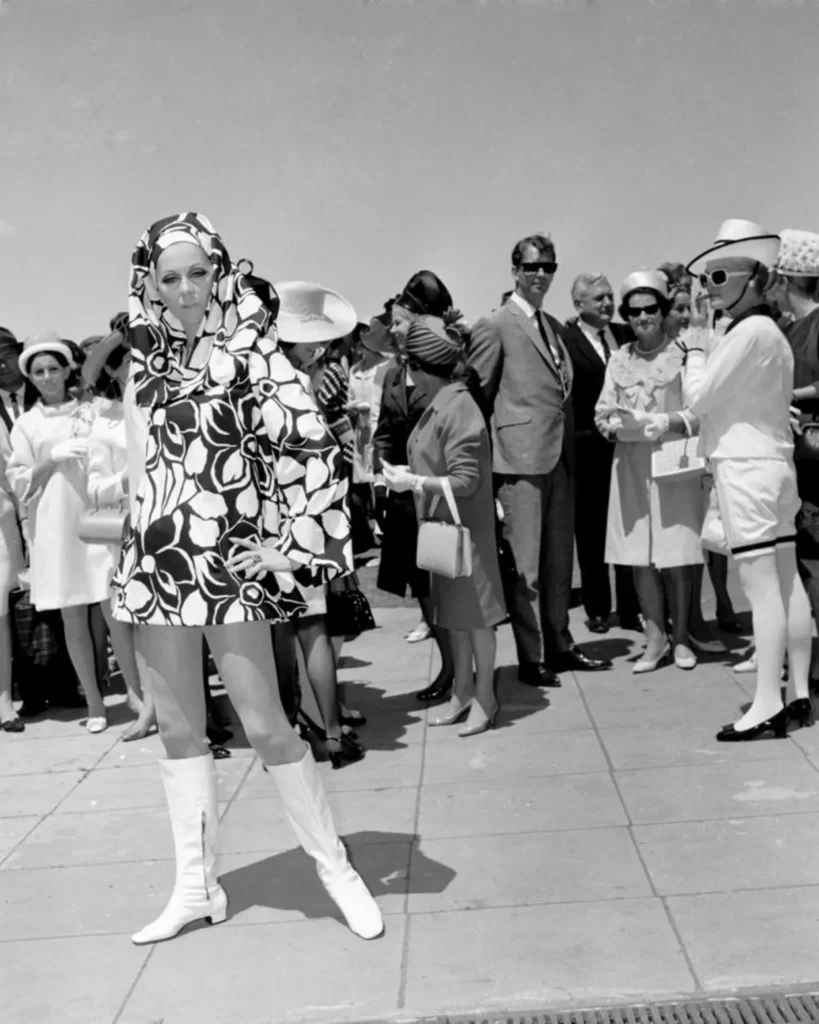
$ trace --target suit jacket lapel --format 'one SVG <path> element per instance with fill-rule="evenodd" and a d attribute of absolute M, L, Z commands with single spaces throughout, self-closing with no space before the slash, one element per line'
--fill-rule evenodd
<path fill-rule="evenodd" d="M 557 374 L 557 369 L 548 346 L 543 339 L 533 318 L 529 317 L 523 309 L 515 302 L 509 301 L 506 307 L 512 315 L 516 317 L 518 323 L 524 330 L 553 373 Z"/>
<path fill-rule="evenodd" d="M 579 353 L 598 370 L 605 369 L 605 362 L 593 346 L 585 333 L 579 325 L 575 324 L 571 328 L 577 347 Z"/>

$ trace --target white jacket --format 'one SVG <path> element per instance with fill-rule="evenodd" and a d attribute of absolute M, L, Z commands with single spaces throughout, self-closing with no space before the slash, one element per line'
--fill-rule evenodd
<path fill-rule="evenodd" d="M 700 419 L 700 453 L 708 458 L 753 459 L 791 459 L 793 447 L 789 412 L 793 388 L 793 355 L 788 341 L 772 319 L 764 315 L 753 314 L 736 322 L 716 345 L 708 359 L 698 351 L 690 351 L 686 365 L 685 390 L 690 401 L 689 410 Z"/>

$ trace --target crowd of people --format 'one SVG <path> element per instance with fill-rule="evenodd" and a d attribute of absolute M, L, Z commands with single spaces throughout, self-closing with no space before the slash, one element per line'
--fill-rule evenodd
<path fill-rule="evenodd" d="M 355 557 L 379 549 L 377 587 L 418 601 L 422 622 L 413 639 L 431 637 L 440 655 L 440 671 L 416 697 L 431 706 L 430 726 L 460 725 L 459 737 L 477 736 L 497 723 L 496 629 L 511 623 L 521 685 L 558 688 L 565 671 L 600 672 L 613 667 L 578 647 L 568 625 L 575 549 L 588 630 L 604 635 L 614 623 L 645 638 L 632 671 L 648 673 L 669 662 L 694 671 L 699 654 L 728 653 L 719 633 L 742 632 L 727 589 L 729 555 L 751 607 L 757 684 L 754 699 L 716 738 L 734 743 L 812 723 L 811 610 L 819 612 L 819 493 L 812 463 L 819 458 L 819 235 L 795 229 L 776 235 L 748 221 L 725 221 L 714 242 L 692 261 L 633 271 L 616 294 L 604 273 L 583 273 L 570 286 L 576 315 L 563 324 L 544 309 L 558 266 L 555 242 L 541 233 L 522 238 L 511 251 L 512 288 L 491 313 L 468 326 L 443 281 L 430 270 L 419 271 L 367 324 L 338 292 L 306 281 L 267 282 L 248 261 L 235 262 L 206 218 L 190 212 L 155 222 L 133 250 L 128 310 L 111 318 L 109 333 L 76 344 L 50 332 L 19 343 L 9 329 L 0 329 L 0 726 L 11 734 L 51 706 L 86 707 L 89 733 L 109 727 L 104 693 L 109 644 L 135 716 L 123 740 L 158 729 L 166 757 L 160 762 L 174 833 L 178 877 L 168 907 L 133 940 L 159 942 L 196 919 L 225 920 L 227 898 L 215 872 L 217 808 L 214 758 L 227 756 L 228 725 L 216 713 L 207 678 L 215 668 L 252 745 L 282 796 L 293 829 L 355 933 L 371 939 L 384 930 L 380 912 L 337 837 L 313 752 L 340 768 L 365 756 L 362 713 L 346 705 L 336 674 L 342 643 L 375 625 L 355 572 Z M 716 630 L 703 618 L 701 589 L 706 564 L 717 599 Z M 783 666 L 793 699 L 782 701 Z"/>

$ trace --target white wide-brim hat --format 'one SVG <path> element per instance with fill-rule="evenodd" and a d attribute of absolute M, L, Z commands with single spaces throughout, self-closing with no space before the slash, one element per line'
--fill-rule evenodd
<path fill-rule="evenodd" d="M 650 289 L 661 294 L 664 298 L 668 298 L 668 280 L 663 272 L 651 270 L 639 270 L 628 275 L 621 286 L 621 300 L 625 300 L 627 296 L 639 289 Z"/>
<path fill-rule="evenodd" d="M 339 294 L 318 284 L 304 281 L 288 281 L 275 284 L 275 289 L 281 303 L 276 320 L 277 333 L 280 341 L 295 344 L 328 343 L 345 337 L 355 329 L 358 319 L 354 306 Z"/>
<path fill-rule="evenodd" d="M 712 245 L 693 259 L 687 266 L 687 270 L 693 274 L 699 274 L 704 268 L 707 262 L 717 257 L 750 259 L 769 268 L 773 267 L 780 249 L 781 240 L 779 235 L 771 233 L 759 225 L 743 219 L 728 219 L 722 223 L 716 239 Z"/>
<path fill-rule="evenodd" d="M 75 369 L 76 365 L 75 359 L 70 347 L 54 332 L 47 332 L 28 338 L 24 343 L 22 352 L 19 358 L 19 370 L 26 378 L 30 377 L 29 368 L 31 361 L 36 355 L 47 352 L 52 353 L 58 353 L 64 357 L 70 368 Z"/>

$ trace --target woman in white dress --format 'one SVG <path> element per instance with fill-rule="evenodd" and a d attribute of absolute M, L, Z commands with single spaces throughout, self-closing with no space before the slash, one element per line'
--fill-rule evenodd
<path fill-rule="evenodd" d="M 19 360 L 20 370 L 27 379 L 27 391 L 33 402 L 15 423 L 11 433 L 11 454 L 6 473 L 17 500 L 26 507 L 30 544 L 30 582 L 32 603 L 37 610 L 59 609 L 63 620 L 67 648 L 88 704 L 87 731 L 101 733 L 107 726 L 106 708 L 97 684 L 93 643 L 89 626 L 89 605 L 108 599 L 108 586 L 114 559 L 105 544 L 87 544 L 79 539 L 79 522 L 88 505 L 85 461 L 88 454 L 91 428 L 98 411 L 97 405 L 70 397 L 68 389 L 76 384 L 76 366 L 70 349 L 54 332 L 28 339 Z"/>
<path fill-rule="evenodd" d="M 106 393 L 111 397 L 97 399 L 98 413 L 92 425 L 89 448 L 87 486 L 91 507 L 101 509 L 127 509 L 129 489 L 125 417 L 122 397 L 127 383 L 130 361 L 129 344 L 124 331 L 115 330 L 95 345 L 82 368 L 82 378 L 93 394 Z M 122 740 L 127 741 L 146 737 L 156 726 L 154 703 L 149 690 L 141 683 L 135 644 L 135 627 L 130 623 L 119 621 L 113 618 L 109 599 L 101 605 L 109 631 L 114 654 L 126 686 L 128 704 L 137 715 L 137 720 L 123 733 Z M 122 543 L 110 543 L 111 575 L 119 559 Z"/>

